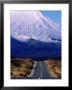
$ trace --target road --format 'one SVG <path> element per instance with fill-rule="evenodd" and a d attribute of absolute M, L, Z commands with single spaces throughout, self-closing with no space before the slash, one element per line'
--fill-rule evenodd
<path fill-rule="evenodd" d="M 45 62 L 46 61 L 38 61 L 37 60 L 36 65 L 33 69 L 34 72 L 33 72 L 32 76 L 28 77 L 22 77 L 17 79 L 57 79 L 52 76 L 51 75 L 49 72 L 48 68 Z"/>
<path fill-rule="evenodd" d="M 41 69 L 41 73 L 40 78 L 43 79 L 49 79 L 53 78 L 50 74 L 48 70 L 48 67 L 46 67 L 46 63 L 43 61 L 44 62 L 40 62 L 41 67 L 40 65 Z"/>
<path fill-rule="evenodd" d="M 34 72 L 32 77 L 30 78 L 33 79 L 55 79 L 54 76 L 53 78 L 49 72 L 48 67 L 47 67 L 45 62 L 43 61 L 37 61 L 37 63 L 35 67 L 34 68 Z"/>

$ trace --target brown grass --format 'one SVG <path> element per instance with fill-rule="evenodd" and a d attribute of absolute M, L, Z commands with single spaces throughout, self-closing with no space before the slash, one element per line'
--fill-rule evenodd
<path fill-rule="evenodd" d="M 48 63 L 48 67 L 51 73 L 54 77 L 61 78 L 61 61 L 55 60 L 49 60 Z"/>
<path fill-rule="evenodd" d="M 11 60 L 11 76 L 18 77 L 26 77 L 31 73 L 34 63 L 34 61 L 33 60 L 28 58 L 29 59 L 24 59 L 16 60 L 18 59 L 14 60 Z"/>

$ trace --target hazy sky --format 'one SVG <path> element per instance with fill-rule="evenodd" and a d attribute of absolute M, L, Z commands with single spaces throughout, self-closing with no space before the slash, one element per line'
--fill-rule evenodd
<path fill-rule="evenodd" d="M 51 19 L 60 25 L 61 25 L 61 11 L 53 11 L 49 10 L 51 11 L 41 11 L 43 15 L 44 14 L 46 16 L 50 17 Z"/>

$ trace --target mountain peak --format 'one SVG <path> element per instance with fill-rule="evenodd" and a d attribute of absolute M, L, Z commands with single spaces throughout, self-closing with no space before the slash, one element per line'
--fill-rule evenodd
<path fill-rule="evenodd" d="M 47 19 L 40 11 L 11 11 L 11 36 L 17 39 L 18 40 L 22 41 L 26 41 L 30 39 L 31 38 L 42 41 L 46 41 L 47 42 L 52 41 L 52 37 L 53 38 L 56 40 L 62 39 L 61 38 L 61 33 L 58 27 L 58 24 L 57 24 L 52 20 L 48 17 Z"/>

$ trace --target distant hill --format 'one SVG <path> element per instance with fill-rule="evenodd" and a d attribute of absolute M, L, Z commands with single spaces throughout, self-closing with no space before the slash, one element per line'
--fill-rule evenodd
<path fill-rule="evenodd" d="M 49 42 L 49 43 L 36 40 L 32 39 L 31 39 L 26 42 L 21 42 L 13 38 L 11 38 L 11 53 L 14 57 L 19 58 L 17 57 L 21 58 L 24 57 L 22 58 L 27 57 L 61 57 L 61 44 L 57 42 Z"/>

